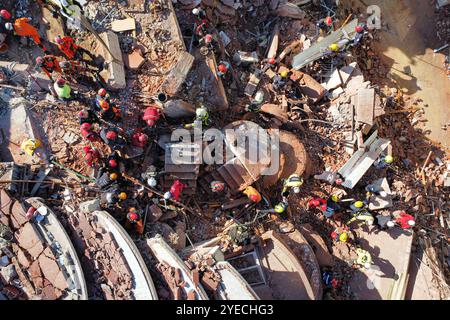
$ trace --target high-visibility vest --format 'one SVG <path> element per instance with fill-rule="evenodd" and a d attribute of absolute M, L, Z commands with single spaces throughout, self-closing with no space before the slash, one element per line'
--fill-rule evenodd
<path fill-rule="evenodd" d="M 66 99 L 70 99 L 71 97 L 70 92 L 71 94 L 71 88 L 66 83 L 62 88 L 57 85 L 55 81 L 54 88 L 56 93 L 59 98 Z"/>

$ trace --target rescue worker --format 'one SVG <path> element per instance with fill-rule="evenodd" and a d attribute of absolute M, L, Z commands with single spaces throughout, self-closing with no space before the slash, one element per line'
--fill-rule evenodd
<path fill-rule="evenodd" d="M 100 136 L 105 143 L 114 151 L 119 150 L 126 146 L 127 143 L 124 137 L 119 136 L 118 130 L 114 128 L 106 129 L 108 128 L 103 128 L 100 133 Z"/>
<path fill-rule="evenodd" d="M 361 267 L 368 269 L 370 269 L 372 262 L 372 258 L 371 254 L 367 251 L 361 248 L 357 248 L 356 250 L 357 258 L 354 262 L 355 265 Z"/>
<path fill-rule="evenodd" d="M 175 180 L 170 189 L 170 191 L 166 192 L 164 195 L 164 199 L 167 200 L 172 199 L 176 201 L 178 201 L 184 188 L 188 187 L 187 186 L 179 181 L 180 180 Z"/>
<path fill-rule="evenodd" d="M 5 42 L 6 42 L 7 34 L 9 30 L 7 30 L 5 25 L 6 21 L 9 21 L 12 17 L 12 16 L 6 9 L 2 9 L 1 11 L 0 9 L 0 53 L 4 52 L 7 50 L 8 46 Z"/>
<path fill-rule="evenodd" d="M 106 162 L 106 170 L 109 172 L 120 172 L 121 170 L 120 168 L 124 161 L 123 161 L 122 157 L 120 157 L 116 151 L 114 151 L 107 157 Z"/>
<path fill-rule="evenodd" d="M 280 214 L 285 212 L 288 206 L 288 203 L 286 199 L 284 199 L 274 207 L 274 212 L 278 213 Z"/>
<path fill-rule="evenodd" d="M 293 174 L 283 181 L 282 197 L 286 197 L 288 196 L 291 189 L 292 189 L 294 193 L 298 194 L 300 192 L 300 188 L 303 184 L 303 179 L 297 174 Z"/>
<path fill-rule="evenodd" d="M 331 238 L 336 242 L 341 242 L 345 243 L 348 242 L 349 238 L 349 231 L 348 227 L 343 227 L 345 228 L 336 228 L 331 234 Z"/>
<path fill-rule="evenodd" d="M 30 24 L 31 18 L 22 17 L 24 18 L 15 19 L 14 23 L 8 22 L 5 24 L 5 28 L 10 31 L 14 31 L 15 34 L 22 37 L 28 37 L 32 38 L 35 43 L 45 52 L 47 52 L 47 50 L 44 45 L 43 45 L 37 29 Z"/>
<path fill-rule="evenodd" d="M 95 166 L 94 165 L 94 163 L 97 163 L 99 159 L 100 155 L 98 151 L 97 150 L 90 147 L 91 146 L 86 146 L 84 147 L 83 148 L 84 156 L 84 160 L 85 160 L 87 165 L 91 167 Z"/>
<path fill-rule="evenodd" d="M 321 35 L 328 34 L 329 31 L 333 29 L 334 29 L 333 23 L 333 19 L 329 16 L 325 17 L 327 18 L 322 19 L 317 22 L 317 27 L 319 28 L 320 32 Z"/>
<path fill-rule="evenodd" d="M 77 60 L 85 62 L 85 63 L 95 65 L 93 61 L 90 61 L 83 58 L 83 53 L 85 53 L 93 60 L 96 58 L 88 51 L 75 43 L 72 37 L 66 36 L 62 37 L 58 36 L 54 38 L 59 50 L 70 60 Z"/>
<path fill-rule="evenodd" d="M 243 192 L 251 201 L 255 203 L 259 203 L 262 199 L 262 197 L 260 193 L 253 187 L 252 186 L 248 186 Z"/>
<path fill-rule="evenodd" d="M 200 106 L 202 107 L 197 108 L 196 111 L 196 117 L 193 123 L 189 124 L 186 124 L 184 127 L 187 129 L 197 127 L 195 128 L 199 128 L 203 125 L 208 125 L 209 123 L 209 113 L 207 108 L 203 105 Z"/>
<path fill-rule="evenodd" d="M 42 143 L 39 139 L 24 139 L 20 147 L 22 151 L 31 156 L 35 156 L 35 155 L 41 159 L 47 162 L 47 158 L 43 148 Z"/>
<path fill-rule="evenodd" d="M 205 11 L 201 8 L 195 8 L 192 10 L 192 14 L 196 16 L 196 18 L 200 21 L 205 20 L 207 17 Z"/>
<path fill-rule="evenodd" d="M 254 99 L 252 99 L 250 104 L 248 105 L 246 105 L 245 110 L 248 112 L 259 112 L 261 108 L 261 105 L 264 101 L 264 93 L 262 90 L 258 90 L 255 95 Z"/>
<path fill-rule="evenodd" d="M 71 60 L 73 61 L 62 61 L 58 64 L 64 76 L 69 80 L 78 80 L 79 77 L 83 75 L 82 68 L 80 64 L 76 61 Z"/>
<path fill-rule="evenodd" d="M 366 32 L 366 25 L 362 23 L 360 23 L 355 27 L 355 31 L 356 33 L 353 39 L 353 46 L 357 45 L 360 43 L 364 36 Z"/>
<path fill-rule="evenodd" d="M 59 12 L 70 21 L 75 24 L 75 20 L 74 16 L 78 10 L 80 13 L 84 10 L 83 9 L 80 3 L 79 3 L 75 0 L 50 0 L 49 2 L 59 7 Z"/>
<path fill-rule="evenodd" d="M 79 115 L 79 122 L 81 126 L 84 123 L 88 123 L 92 125 L 92 124 L 96 123 L 100 123 L 100 121 L 96 114 L 93 110 L 89 109 L 83 109 L 83 110 L 79 112 L 78 117 Z"/>
<path fill-rule="evenodd" d="M 100 108 L 100 117 L 105 120 L 108 121 L 120 121 L 121 119 L 121 113 L 119 108 L 118 108 L 113 104 L 108 103 L 106 100 L 100 100 L 99 104 Z"/>
<path fill-rule="evenodd" d="M 71 94 L 71 89 L 64 79 L 60 78 L 58 78 L 55 82 L 53 86 L 55 92 L 58 99 L 65 101 L 73 100 L 74 98 Z"/>
<path fill-rule="evenodd" d="M 102 88 L 98 90 L 96 97 L 96 106 L 100 111 L 100 101 L 104 100 L 108 102 L 109 103 L 111 103 L 111 99 L 110 95 L 107 91 L 106 89 Z"/>
<path fill-rule="evenodd" d="M 218 68 L 217 75 L 220 77 L 225 77 L 225 76 L 230 68 L 230 64 L 229 63 L 225 61 L 221 61 L 219 64 L 217 70 Z"/>
<path fill-rule="evenodd" d="M 325 211 L 327 208 L 327 202 L 325 199 L 321 198 L 312 198 L 308 203 L 308 209 L 318 208 L 322 211 Z"/>
<path fill-rule="evenodd" d="M 415 224 L 415 220 L 413 216 L 408 214 L 404 211 L 395 211 L 393 214 L 394 218 L 394 222 L 398 225 L 403 229 L 410 229 L 414 227 L 416 223 Z"/>
<path fill-rule="evenodd" d="M 383 169 L 388 167 L 394 162 L 394 158 L 390 155 L 380 156 L 374 163 L 374 166 L 378 169 Z"/>
<path fill-rule="evenodd" d="M 283 89 L 285 86 L 287 82 L 288 75 L 288 71 L 284 70 L 278 74 L 277 73 L 273 79 L 272 86 L 275 91 L 279 91 Z"/>
<path fill-rule="evenodd" d="M 131 207 L 128 209 L 127 218 L 127 224 L 135 228 L 135 230 L 137 233 L 142 235 L 144 231 L 144 227 L 142 219 L 142 211 L 135 208 L 136 207 Z"/>
<path fill-rule="evenodd" d="M 371 213 L 366 209 L 363 202 L 361 201 L 357 201 L 350 207 L 354 206 L 354 210 L 352 207 L 353 216 L 346 224 L 348 225 L 355 221 L 361 221 L 365 223 L 365 224 L 369 226 L 374 224 L 374 220 L 375 220 Z"/>
<path fill-rule="evenodd" d="M 36 58 L 36 66 L 41 68 L 44 73 L 48 76 L 50 80 L 54 80 L 52 78 L 52 73 L 55 72 L 61 73 L 62 71 L 60 67 L 57 59 L 56 56 L 52 55 L 46 55 L 43 57 L 40 56 Z"/>
<path fill-rule="evenodd" d="M 158 174 L 156 167 L 152 165 L 150 165 L 145 172 L 141 174 L 142 179 L 147 182 L 147 183 L 151 188 L 155 188 L 157 186 L 157 182 Z"/>
<path fill-rule="evenodd" d="M 89 123 L 83 123 L 80 127 L 80 132 L 83 138 L 84 138 L 89 141 L 93 142 L 96 141 L 100 141 L 100 139 L 97 133 L 93 131 L 92 130 L 92 125 Z"/>
<path fill-rule="evenodd" d="M 143 148 L 147 145 L 148 140 L 148 136 L 145 134 L 139 129 L 135 131 L 135 132 L 132 136 L 131 140 L 131 144 L 136 147 Z"/>
<path fill-rule="evenodd" d="M 202 45 L 209 49 L 209 50 L 214 51 L 215 45 L 216 47 L 216 42 L 211 34 L 207 34 L 199 40 L 199 45 Z"/>
<path fill-rule="evenodd" d="M 153 127 L 156 123 L 160 117 L 159 109 L 153 106 L 150 106 L 146 108 L 142 117 L 142 119 L 149 127 Z"/>
<path fill-rule="evenodd" d="M 323 211 L 324 216 L 327 218 L 331 218 L 336 212 L 337 210 L 338 212 L 341 208 L 338 203 L 340 200 L 340 198 L 336 195 L 332 195 L 327 199 L 326 206 L 326 210 Z"/>
<path fill-rule="evenodd" d="M 128 198 L 127 193 L 123 191 L 119 191 L 118 186 L 115 186 L 108 190 L 107 191 L 105 195 L 106 200 L 110 208 L 124 201 Z"/>
<path fill-rule="evenodd" d="M 215 180 L 210 183 L 211 191 L 215 193 L 218 193 L 224 191 L 225 187 L 225 183 L 224 182 Z"/>
<path fill-rule="evenodd" d="M 0 19 L 1 23 L 2 22 L 11 20 L 12 16 L 10 12 L 5 9 L 1 9 L 0 12 L 1 21 Z"/>

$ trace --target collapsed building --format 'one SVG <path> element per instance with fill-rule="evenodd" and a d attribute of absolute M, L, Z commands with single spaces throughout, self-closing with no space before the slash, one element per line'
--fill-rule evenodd
<path fill-rule="evenodd" d="M 8 40 L 0 55 L 1 117 L 1 254 L 0 299 L 208 300 L 261 299 L 311 300 L 330 299 L 406 299 L 425 291 L 415 284 L 413 266 L 417 247 L 426 252 L 427 266 L 432 265 L 432 293 L 427 298 L 448 299 L 448 252 L 435 244 L 447 242 L 449 161 L 443 147 L 426 141 L 410 124 L 420 123 L 419 101 L 411 107 L 399 88 L 383 88 L 373 70 L 383 68 L 372 48 L 378 31 L 365 30 L 363 38 L 357 40 L 357 27 L 369 19 L 368 15 L 332 1 L 248 1 L 141 0 L 123 1 L 80 1 L 84 11 L 73 20 L 51 14 L 52 8 L 24 1 L 4 6 L 18 17 L 30 15 L 42 22 L 40 32 L 51 46 L 55 36 L 69 35 L 95 56 L 95 63 L 101 66 L 97 75 L 82 69 L 68 81 L 78 97 L 66 102 L 52 96 L 53 81 L 33 67 L 38 48 L 20 47 L 16 40 Z M 78 113 L 95 103 L 97 88 L 106 88 L 123 116 L 119 122 L 101 121 L 94 128 L 114 127 L 127 142 L 142 129 L 150 138 L 144 146 L 129 143 L 119 152 L 120 190 L 126 197 L 111 205 L 107 188 L 100 183 L 101 160 L 90 165 L 84 160 L 83 147 L 92 147 L 105 159 L 113 150 L 100 139 L 89 141 L 79 132 Z M 352 213 L 348 206 L 363 198 L 373 217 L 389 219 L 398 209 L 414 213 L 416 228 L 380 230 L 369 224 L 345 226 Z M 195 35 L 199 23 L 191 11 L 202 7 L 214 40 L 211 48 Z M 313 199 L 323 199 L 328 206 L 333 195 L 343 209 L 332 217 L 310 205 Z M 21 151 L 21 141 L 38 138 L 44 144 L 42 159 Z M 148 128 L 142 125 L 143 113 L 150 106 L 158 110 L 161 118 Z M 293 175 L 302 177 L 301 193 L 284 193 L 285 182 Z M 373 268 L 357 267 L 358 248 L 372 253 Z M 129 224 L 127 212 L 131 208 L 142 212 L 141 230 Z M 397 161 L 387 169 L 375 167 L 380 158 L 392 154 Z M 196 110 L 205 107 L 209 115 L 198 133 Z M 184 184 L 180 198 L 164 196 L 176 182 Z M 349 233 L 350 241 L 337 241 L 329 235 L 341 229 Z M 262 198 L 255 202 L 246 193 L 249 187 L 256 189 Z M 326 16 L 333 16 L 333 26 L 323 27 L 320 21 Z M 210 186 L 215 182 L 223 182 L 223 192 L 216 192 Z M 224 76 L 218 68 L 225 60 L 230 66 Z M 276 203 L 285 203 L 285 212 L 275 212 Z M 343 45 L 336 53 L 329 48 L 334 44 Z M 205 163 L 207 154 L 215 161 Z M 378 191 L 369 193 L 368 184 Z"/>

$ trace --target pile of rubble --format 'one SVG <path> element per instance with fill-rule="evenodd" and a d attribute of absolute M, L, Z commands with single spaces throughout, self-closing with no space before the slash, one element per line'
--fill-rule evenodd
<path fill-rule="evenodd" d="M 441 146 L 431 143 L 424 134 L 423 102 L 406 97 L 401 89 L 382 85 L 388 73 L 374 47 L 381 37 L 362 22 L 369 17 L 341 11 L 332 1 L 239 0 L 202 1 L 198 0 L 116 1 L 83 1 L 84 16 L 52 20 L 46 33 L 62 29 L 95 58 L 88 60 L 99 69 L 87 78 L 68 77 L 74 98 L 67 101 L 54 92 L 58 84 L 53 78 L 31 70 L 29 57 L 19 49 L 15 40 L 7 40 L 11 47 L 5 55 L 9 60 L 15 51 L 24 68 L 4 62 L 6 93 L 0 96 L 12 118 L 19 111 L 28 119 L 26 131 L 13 118 L 1 137 L 3 158 L 10 150 L 10 159 L 2 165 L 0 181 L 16 199 L 39 195 L 63 226 L 81 261 L 88 294 L 74 293 L 79 288 L 69 288 L 63 258 L 52 238 L 41 238 L 41 231 L 53 225 L 53 235 L 59 226 L 42 215 L 30 216 L 22 200 L 13 200 L 2 190 L 0 216 L 10 252 L 3 247 L 0 256 L 3 293 L 10 299 L 63 299 L 78 298 L 122 300 L 159 298 L 181 300 L 234 299 L 237 292 L 247 299 L 351 299 L 374 296 L 361 286 L 365 278 L 378 277 L 359 257 L 383 267 L 391 262 L 397 277 L 388 274 L 376 290 L 379 297 L 404 298 L 409 262 L 411 250 L 422 245 L 439 267 L 433 272 L 445 280 L 449 273 L 449 253 L 445 246 L 450 221 L 447 213 L 450 161 Z M 202 155 L 202 147 L 210 147 L 220 137 L 228 148 L 225 163 L 175 162 L 176 155 L 188 155 L 194 160 Z M 21 163 L 27 137 L 42 142 L 29 154 L 34 160 L 20 175 L 10 174 L 12 161 Z M 276 149 L 279 167 L 269 175 L 264 175 L 274 160 L 266 155 L 251 163 L 249 153 Z M 264 141 L 246 141 L 243 153 L 237 146 L 240 135 L 255 130 L 266 132 Z M 198 125 L 218 128 L 216 136 L 193 142 Z M 16 15 L 26 9 L 45 16 L 44 10 L 20 4 L 6 7 Z M 181 127 L 186 136 L 174 142 L 170 136 Z M 404 213 L 415 226 L 396 222 Z M 405 255 L 392 254 L 392 248 L 405 248 Z M 44 42 L 53 52 L 57 52 L 51 38 Z M 393 222 L 393 229 L 383 229 L 383 220 Z M 115 114 L 111 119 L 103 116 L 110 107 Z M 441 30 L 448 30 L 447 21 L 438 21 Z M 18 107 L 15 98 L 26 91 Z M 445 16 L 448 5 L 437 14 Z M 393 293 L 385 291 L 394 283 Z M 27 49 L 34 59 L 37 54 Z"/>

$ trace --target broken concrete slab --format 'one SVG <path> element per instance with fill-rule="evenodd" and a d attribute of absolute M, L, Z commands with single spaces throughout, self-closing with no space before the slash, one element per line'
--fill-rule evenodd
<path fill-rule="evenodd" d="M 380 138 L 377 135 L 377 130 L 364 142 L 364 147 L 355 152 L 353 156 L 348 160 L 346 164 L 339 169 L 338 172 L 344 179 L 342 186 L 351 189 L 355 186 L 366 172 L 372 165 L 380 155 L 384 149 L 386 149 L 390 142 L 389 140 Z"/>
<path fill-rule="evenodd" d="M 287 17 L 295 19 L 304 19 L 307 13 L 294 4 L 287 2 L 285 3 L 280 3 L 275 12 L 275 14 L 281 17 Z"/>
<path fill-rule="evenodd" d="M 170 100 L 164 104 L 164 107 L 163 112 L 167 117 L 176 119 L 195 116 L 195 107 L 191 104 L 183 100 L 177 99 L 173 100 Z"/>
<path fill-rule="evenodd" d="M 389 184 L 386 178 L 381 178 L 370 184 L 377 190 L 384 192 L 385 194 L 382 195 L 378 194 L 373 194 L 369 199 L 369 210 L 379 210 L 388 208 L 392 207 L 392 198 L 391 191 L 389 185 Z"/>
<path fill-rule="evenodd" d="M 326 84 L 325 87 L 327 90 L 331 90 L 336 89 L 336 88 L 341 86 L 345 86 L 350 78 L 358 63 L 354 62 L 350 64 L 350 65 L 342 67 L 341 69 L 336 69 L 331 76 L 331 77 Z"/>
<path fill-rule="evenodd" d="M 312 62 L 313 62 L 330 53 L 329 46 L 334 43 L 336 43 L 345 38 L 352 38 L 356 33 L 355 29 L 358 24 L 358 19 L 354 19 L 342 28 L 339 29 L 320 41 L 315 43 L 309 48 L 300 53 L 293 58 L 292 67 L 297 70 L 298 70 Z"/>
<path fill-rule="evenodd" d="M 115 33 L 111 31 L 104 32 L 100 36 L 105 43 L 109 49 L 109 51 L 102 47 L 103 51 L 103 56 L 108 63 L 108 77 L 105 81 L 111 89 L 124 89 L 126 86 L 126 82 L 124 65 L 122 57 L 122 53 L 118 37 Z M 110 50 L 113 56 L 109 52 Z"/>
<path fill-rule="evenodd" d="M 357 95 L 352 97 L 352 103 L 355 107 L 356 116 L 356 120 L 361 123 L 370 125 L 371 127 L 374 123 L 375 98 L 375 89 L 371 88 L 372 89 L 362 88 L 358 90 Z"/>
<path fill-rule="evenodd" d="M 126 18 L 128 19 L 116 20 L 111 22 L 111 30 L 115 32 L 119 32 L 135 30 L 136 28 L 136 22 L 134 18 Z"/>
<path fill-rule="evenodd" d="M 323 98 L 326 92 L 325 88 L 313 78 L 309 75 L 305 73 L 292 69 L 290 79 L 296 83 L 299 87 L 302 93 L 304 94 L 309 98 L 316 102 Z"/>
<path fill-rule="evenodd" d="M 192 67 L 194 60 L 194 56 L 189 53 L 185 51 L 181 52 L 178 58 L 177 63 L 175 66 L 170 72 L 165 81 L 162 85 L 162 89 L 167 95 L 172 96 L 176 94 L 181 88 L 181 86 L 185 81 L 188 74 Z"/>

